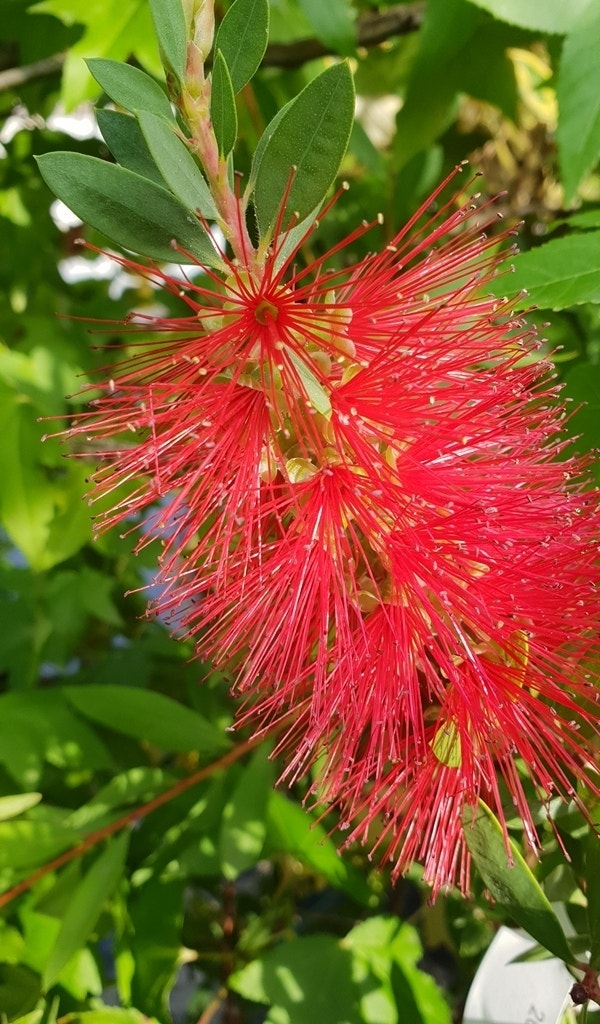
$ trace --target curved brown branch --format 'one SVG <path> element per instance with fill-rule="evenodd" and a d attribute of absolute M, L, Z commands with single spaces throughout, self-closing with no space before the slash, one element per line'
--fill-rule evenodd
<path fill-rule="evenodd" d="M 61 53 L 28 65 L 10 68 L 0 72 L 0 92 L 17 89 L 29 82 L 44 77 L 48 77 L 61 71 L 67 54 Z"/>
<path fill-rule="evenodd" d="M 412 33 L 420 28 L 424 20 L 426 5 L 422 0 L 413 3 L 398 5 L 381 12 L 369 12 L 359 18 L 357 24 L 357 46 L 364 48 L 371 48 L 397 36 Z M 297 67 L 313 59 L 334 53 L 334 50 L 325 46 L 317 39 L 311 38 L 284 44 L 273 43 L 268 46 L 263 59 L 263 66 L 271 66 L 285 68 Z"/>
<path fill-rule="evenodd" d="M 160 794 L 152 800 L 131 810 L 116 820 L 91 833 L 77 845 L 65 851 L 49 862 L 43 865 L 17 884 L 0 895 L 0 909 L 31 888 L 46 875 L 64 866 L 71 861 L 82 856 L 97 844 L 144 817 L 210 776 L 217 771 L 230 766 L 259 744 L 264 738 L 260 733 L 250 739 L 231 748 L 226 754 L 216 761 L 177 782 L 174 786 Z"/>
<path fill-rule="evenodd" d="M 381 12 L 368 12 L 359 18 L 357 24 L 357 45 L 363 48 L 371 48 L 397 36 L 407 34 L 419 29 L 424 20 L 426 3 L 422 0 L 416 2 L 398 5 Z M 309 61 L 336 52 L 313 38 L 287 43 L 273 43 L 268 46 L 263 61 L 263 66 L 286 68 L 295 68 Z M 62 68 L 66 54 L 61 53 L 28 65 L 10 68 L 0 72 L 0 92 L 18 89 L 29 82 L 58 73 Z"/>

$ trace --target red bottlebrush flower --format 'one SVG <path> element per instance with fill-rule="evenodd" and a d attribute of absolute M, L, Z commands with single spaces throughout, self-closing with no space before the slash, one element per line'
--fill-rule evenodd
<path fill-rule="evenodd" d="M 297 778 L 320 758 L 319 798 L 339 807 L 352 839 L 375 839 L 398 873 L 418 858 L 435 889 L 456 880 L 469 884 L 462 823 L 464 809 L 484 796 L 504 823 L 503 801 L 511 796 L 534 845 L 537 841 L 523 781 L 527 774 L 542 800 L 574 797 L 576 780 L 589 779 L 589 747 L 579 731 L 595 731 L 594 690 L 587 673 L 599 632 L 598 504 L 596 493 L 584 490 L 585 466 L 565 453 L 564 412 L 533 333 L 514 312 L 515 302 L 488 297 L 487 287 L 504 256 L 483 231 L 494 215 L 469 203 L 454 211 L 452 200 L 427 218 L 431 199 L 385 250 L 341 271 L 328 272 L 332 252 L 299 271 L 277 240 L 259 268 L 228 263 L 228 278 L 182 289 L 190 313 L 185 319 L 148 321 L 163 340 L 144 343 L 68 432 L 96 440 L 103 465 L 94 477 L 96 497 L 128 483 L 129 492 L 103 517 L 102 526 L 124 523 L 161 501 L 140 544 L 162 532 L 164 547 L 155 608 L 197 641 L 198 653 L 232 669 L 235 692 L 246 699 L 244 717 L 266 732 L 292 713 L 278 746 L 288 757 L 287 778 Z M 157 270 L 137 269 L 178 294 L 182 285 Z"/>

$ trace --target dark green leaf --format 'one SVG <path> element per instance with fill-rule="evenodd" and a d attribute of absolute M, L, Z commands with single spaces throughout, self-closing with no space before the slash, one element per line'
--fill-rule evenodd
<path fill-rule="evenodd" d="M 528 252 L 519 254 L 513 261 L 514 273 L 510 277 L 502 276 L 494 284 L 494 293 L 498 295 L 513 294 L 523 289 L 528 293 L 519 300 L 522 308 L 534 304 L 540 307 L 558 310 L 574 305 L 587 302 L 600 302 L 600 231 L 589 231 L 581 234 L 575 234 L 550 241 Z"/>
<path fill-rule="evenodd" d="M 164 179 L 174 194 L 193 212 L 199 211 L 204 217 L 214 218 L 216 214 L 214 203 L 205 180 L 198 166 L 185 144 L 176 134 L 176 126 L 149 112 L 139 111 L 138 117 L 143 135 L 150 153 Z"/>
<path fill-rule="evenodd" d="M 306 15 L 313 29 L 316 36 L 324 45 L 338 53 L 350 56 L 356 51 L 356 28 L 352 8 L 346 0 L 299 0 L 302 9 Z"/>
<path fill-rule="evenodd" d="M 557 134 L 561 170 L 567 202 L 575 195 L 578 186 L 585 173 L 591 169 L 600 156 L 600 3 L 589 3 L 587 10 L 574 24 L 565 41 L 560 62 L 557 86 L 557 96 L 559 111 Z"/>
<path fill-rule="evenodd" d="M 218 263 L 215 253 L 198 221 L 190 211 L 166 189 L 126 169 L 83 154 L 58 152 L 46 154 L 38 158 L 41 173 L 50 188 L 79 217 L 118 244 L 134 252 L 159 260 L 182 260 L 171 244 L 174 240 L 201 263 Z"/>
<path fill-rule="evenodd" d="M 588 927 L 590 938 L 590 965 L 595 970 L 600 970 L 600 839 L 595 830 L 591 827 L 586 844 L 586 858 L 585 867 Z"/>
<path fill-rule="evenodd" d="M 588 0 L 570 0 L 569 4 L 562 0 L 494 0 L 470 0 L 470 2 L 489 12 L 499 19 L 525 28 L 543 32 L 561 34 L 568 32 L 588 4 Z"/>
<path fill-rule="evenodd" d="M 268 41 L 269 17 L 269 0 L 235 0 L 226 13 L 218 29 L 214 47 L 215 54 L 221 51 L 229 72 L 234 93 L 238 93 L 253 76 L 261 63 Z"/>
<path fill-rule="evenodd" d="M 132 895 L 129 906 L 129 914 L 134 934 L 131 944 L 135 967 L 132 983 L 132 1001 L 149 1016 L 163 1017 L 166 997 L 173 981 L 181 954 L 181 930 L 183 921 L 185 878 L 161 878 L 154 875 Z"/>
<path fill-rule="evenodd" d="M 166 750 L 181 751 L 199 751 L 206 759 L 228 750 L 229 743 L 222 732 L 193 710 L 161 694 L 131 687 L 112 685 L 86 685 L 66 687 L 62 691 L 67 700 L 80 712 L 87 717 L 126 735 L 150 742 Z"/>
<path fill-rule="evenodd" d="M 464 832 L 468 848 L 486 886 L 495 900 L 505 908 L 514 920 L 538 942 L 563 961 L 569 963 L 574 961 L 561 925 L 541 887 L 528 867 L 514 843 L 510 840 L 510 865 L 504 832 L 501 825 L 490 809 L 481 800 L 477 810 L 469 808 L 465 811 Z"/>
<path fill-rule="evenodd" d="M 362 1024 L 364 1019 L 359 1010 L 357 994 L 352 983 L 352 956 L 334 936 L 317 935 L 282 944 L 229 978 L 228 985 L 246 999 L 271 1005 L 276 1012 L 271 1019 L 281 1024 L 314 1024 L 318 1022 L 334 1021 L 338 1024 Z"/>
<path fill-rule="evenodd" d="M 273 134 L 281 121 L 286 115 L 296 101 L 297 97 L 294 98 L 277 111 L 277 112 L 265 129 L 259 140 L 254 153 L 249 177 L 247 185 L 247 192 L 251 193 L 255 185 L 258 172 L 264 153 Z"/>
<path fill-rule="evenodd" d="M 128 111 L 146 110 L 169 120 L 173 120 L 171 105 L 166 94 L 157 82 L 141 70 L 119 61 L 97 58 L 86 61 L 91 73 L 101 86 L 106 94 L 116 103 Z"/>
<path fill-rule="evenodd" d="M 110 109 L 98 109 L 96 113 L 97 121 L 107 146 L 118 163 L 122 166 L 164 187 L 166 183 L 157 166 L 151 154 L 140 127 L 138 120 L 131 115 Z"/>
<path fill-rule="evenodd" d="M 220 153 L 223 156 L 227 156 L 233 148 L 237 135 L 237 114 L 234 93 L 231 78 L 223 55 L 219 50 L 215 56 L 212 74 L 211 107 L 211 118 Z"/>
<path fill-rule="evenodd" d="M 6 1015 L 5 1019 L 13 1020 L 33 1010 L 41 996 L 41 980 L 38 974 L 23 964 L 0 963 L 0 1004 L 2 1016 Z"/>
<path fill-rule="evenodd" d="M 274 782 L 274 768 L 266 747 L 261 746 L 254 754 L 249 764 L 244 768 L 241 777 L 224 809 L 220 840 L 220 854 L 223 875 L 229 879 L 235 879 L 244 871 L 255 865 L 260 858 L 266 835 L 266 814 L 267 806 Z"/>
<path fill-rule="evenodd" d="M 62 920 L 59 934 L 50 955 L 44 974 L 44 987 L 48 988 L 53 985 L 72 956 L 83 946 L 94 929 L 102 911 L 105 902 L 112 893 L 122 874 L 129 843 L 129 831 L 111 839 L 104 851 L 100 854 L 76 888 L 69 906 Z"/>
<path fill-rule="evenodd" d="M 416 154 L 426 147 L 445 130 L 453 115 L 460 73 L 478 52 L 473 43 L 473 37 L 483 17 L 476 9 L 460 0 L 430 0 L 427 5 L 424 24 L 420 34 L 420 45 L 410 76 L 402 107 L 397 116 L 394 149 L 397 160 L 402 167 Z"/>
<path fill-rule="evenodd" d="M 187 33 L 183 3 L 179 0 L 150 0 L 150 7 L 162 56 L 167 67 L 172 71 L 179 82 L 184 82 L 187 59 Z"/>
<path fill-rule="evenodd" d="M 286 188 L 292 180 L 283 220 L 284 228 L 293 214 L 301 221 L 323 200 L 337 173 L 348 143 L 354 116 L 354 91 L 351 73 L 347 64 L 343 62 L 332 66 L 310 82 L 287 109 L 272 132 L 265 146 L 256 172 L 255 205 L 261 236 L 268 236 L 278 216 Z"/>
<path fill-rule="evenodd" d="M 574 409 L 569 416 L 567 424 L 568 433 L 577 439 L 574 447 L 580 451 L 592 451 L 600 448 L 600 365 L 584 361 L 565 372 L 566 396 L 573 403 Z M 596 458 L 591 461 L 591 472 L 600 487 L 600 461 Z"/>

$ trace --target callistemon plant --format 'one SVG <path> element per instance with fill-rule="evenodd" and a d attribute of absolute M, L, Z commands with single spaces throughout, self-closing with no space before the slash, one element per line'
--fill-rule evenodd
<path fill-rule="evenodd" d="M 353 250 L 367 223 L 323 255 L 305 260 L 347 142 L 353 114 L 352 82 L 346 64 L 333 64 L 277 116 L 259 143 L 248 182 L 234 184 L 231 158 L 236 126 L 234 97 L 260 64 L 266 40 L 266 1 L 242 49 L 239 28 L 249 4 L 235 0 L 214 41 L 210 4 L 182 13 L 179 36 L 164 32 L 165 58 L 179 121 L 162 91 L 139 71 L 97 60 L 91 70 L 111 98 L 138 116 L 106 110 L 99 120 L 109 146 L 133 132 L 146 146 L 145 160 L 161 177 L 71 154 L 46 156 L 41 165 L 48 182 L 75 211 L 134 252 L 197 266 L 183 279 L 123 257 L 121 263 L 182 300 L 182 317 L 136 317 L 128 357 L 104 383 L 93 380 L 89 409 L 73 419 L 66 438 L 91 442 L 100 460 L 91 497 L 109 505 L 98 527 L 144 525 L 139 547 L 160 536 L 163 545 L 153 609 L 196 643 L 198 655 L 230 670 L 235 694 L 243 698 L 241 720 L 263 733 L 276 732 L 288 782 L 307 775 L 314 800 L 337 809 L 350 841 L 365 840 L 399 872 L 419 860 L 435 890 L 456 880 L 468 887 L 470 821 L 480 800 L 493 809 L 506 833 L 507 805 L 523 819 L 531 847 L 539 844 L 530 804 L 532 791 L 547 808 L 556 798 L 579 801 L 577 783 L 594 787 L 592 738 L 597 727 L 593 669 L 599 621 L 598 496 L 586 487 L 586 467 L 569 451 L 563 432 L 564 411 L 535 333 L 515 312 L 515 300 L 494 297 L 510 231 L 500 228 L 493 204 L 449 195 L 448 179 L 382 251 L 356 261 Z M 164 4 L 154 4 L 159 35 Z"/>

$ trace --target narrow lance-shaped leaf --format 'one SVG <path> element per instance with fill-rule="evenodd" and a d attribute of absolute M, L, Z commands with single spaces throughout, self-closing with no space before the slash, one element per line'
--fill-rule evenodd
<path fill-rule="evenodd" d="M 0 821 L 5 821 L 16 817 L 38 804 L 42 799 L 42 793 L 30 792 L 0 797 Z"/>
<path fill-rule="evenodd" d="M 238 93 L 253 76 L 258 68 L 265 52 L 268 40 L 269 18 L 269 7 L 268 0 L 235 0 L 223 18 L 217 34 L 214 48 L 216 53 L 220 50 L 226 63 L 232 83 L 234 93 Z"/>
<path fill-rule="evenodd" d="M 134 252 L 159 260 L 172 261 L 175 256 L 173 240 L 201 263 L 219 265 L 219 260 L 201 225 L 191 212 L 165 188 L 127 169 L 83 154 L 58 152 L 46 154 L 37 159 L 41 173 L 50 188 L 76 215 L 118 244 Z"/>
<path fill-rule="evenodd" d="M 112 685 L 67 686 L 63 691 L 65 697 L 79 712 L 91 719 L 126 735 L 153 743 L 164 749 L 183 752 L 197 750 L 206 756 L 218 755 L 228 749 L 229 743 L 221 732 L 198 713 L 161 694 L 132 687 Z"/>
<path fill-rule="evenodd" d="M 169 120 L 173 120 L 171 105 L 166 94 L 157 82 L 144 72 L 127 64 L 110 59 L 92 58 L 87 61 L 88 68 L 95 79 L 102 87 L 107 96 L 126 110 L 146 110 Z"/>
<path fill-rule="evenodd" d="M 231 79 L 226 62 L 220 50 L 215 57 L 212 75 L 211 106 L 211 118 L 220 153 L 226 157 L 233 148 L 237 135 L 237 114 L 234 93 Z"/>
<path fill-rule="evenodd" d="M 590 939 L 590 964 L 594 970 L 600 970 L 600 840 L 595 829 L 591 828 L 586 843 L 586 881 L 587 911 Z"/>
<path fill-rule="evenodd" d="M 163 62 L 172 71 L 179 82 L 183 82 L 185 74 L 187 59 L 187 33 L 183 3 L 179 0 L 150 0 L 150 6 Z"/>
<path fill-rule="evenodd" d="M 548 899 L 513 842 L 509 842 L 512 864 L 509 863 L 505 836 L 501 825 L 490 809 L 481 800 L 477 809 L 467 808 L 464 820 L 464 832 L 468 848 L 485 884 L 496 901 L 508 910 L 513 919 L 545 948 L 565 962 L 570 963 L 573 959 L 564 931 Z"/>
<path fill-rule="evenodd" d="M 244 770 L 228 802 L 224 808 L 220 840 L 220 852 L 223 875 L 229 879 L 235 879 L 244 871 L 255 865 L 260 858 L 266 835 L 266 814 L 268 801 L 274 781 L 274 766 L 268 755 L 269 751 L 263 745 L 254 754 L 250 762 Z"/>
<path fill-rule="evenodd" d="M 122 874 L 129 843 L 129 832 L 125 832 L 111 840 L 109 844 L 96 860 L 77 887 L 67 910 L 62 920 L 61 928 L 48 960 L 44 974 L 44 985 L 46 989 L 53 985 L 71 958 L 86 942 L 93 930 L 99 918 L 106 900 L 112 893 Z"/>
<path fill-rule="evenodd" d="M 201 172 L 185 144 L 175 133 L 175 128 L 161 118 L 147 111 L 139 111 L 138 116 L 140 126 L 149 151 L 165 181 L 176 196 L 192 211 L 198 211 L 207 218 L 215 218 L 216 211 L 209 189 Z"/>
<path fill-rule="evenodd" d="M 166 183 L 154 160 L 143 135 L 138 121 L 134 116 L 111 109 L 100 109 L 96 111 L 97 121 L 107 146 L 117 162 L 122 166 L 164 187 Z"/>
<path fill-rule="evenodd" d="M 255 206 L 261 235 L 267 237 L 277 217 L 286 188 L 291 180 L 283 224 L 295 213 L 301 221 L 322 201 L 334 179 L 346 150 L 354 117 L 354 91 L 351 73 L 346 62 L 332 66 L 308 84 L 281 118 L 266 145 L 256 173 Z"/>

